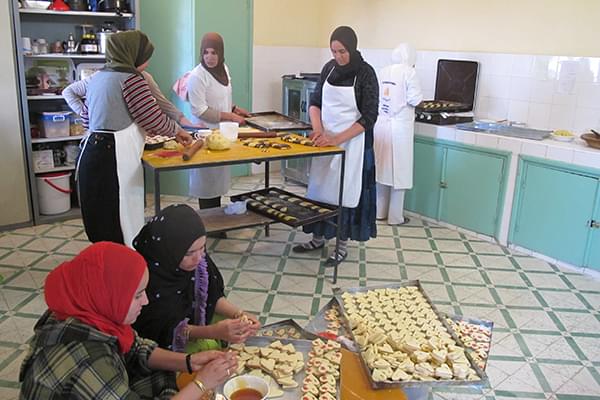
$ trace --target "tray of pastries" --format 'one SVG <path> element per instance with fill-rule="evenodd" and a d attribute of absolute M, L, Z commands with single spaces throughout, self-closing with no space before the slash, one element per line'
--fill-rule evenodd
<path fill-rule="evenodd" d="M 296 339 L 313 340 L 317 338 L 317 336 L 307 331 L 292 319 L 284 320 L 262 326 L 260 330 L 257 332 L 256 336 L 261 336 L 288 339 Z"/>
<path fill-rule="evenodd" d="M 314 341 L 282 339 L 255 336 L 250 338 L 243 344 L 231 344 L 229 349 L 238 353 L 238 367 L 235 374 L 248 374 L 263 377 L 270 385 L 269 398 L 315 400 L 319 399 L 332 400 L 338 399 L 339 385 L 339 366 L 341 362 L 341 347 L 338 343 L 316 339 Z"/>
<path fill-rule="evenodd" d="M 152 150 L 161 148 L 165 148 L 169 150 L 177 149 L 177 144 L 174 137 L 162 135 L 153 135 L 155 136 L 146 135 L 144 149 L 147 150 Z"/>
<path fill-rule="evenodd" d="M 251 210 L 293 227 L 296 227 L 315 222 L 337 215 L 337 208 L 331 205 L 316 202 L 277 188 L 267 188 L 237 195 L 231 197 L 231 201 L 246 201 L 247 208 Z"/>
<path fill-rule="evenodd" d="M 334 297 L 309 321 L 305 328 L 309 332 L 327 338 L 335 338 L 339 336 L 347 336 L 348 333 L 342 318 L 340 306 L 337 299 Z"/>
<path fill-rule="evenodd" d="M 446 320 L 453 329 L 456 334 L 473 359 L 482 370 L 486 368 L 492 341 L 493 321 L 470 318 L 458 315 L 447 315 Z"/>
<path fill-rule="evenodd" d="M 465 349 L 456 335 L 425 293 L 418 279 L 397 284 L 354 288 L 335 292 L 351 334 L 359 349 L 363 366 L 366 370 L 373 388 L 459 385 L 482 386 L 488 381 L 485 373 L 474 361 Z"/>

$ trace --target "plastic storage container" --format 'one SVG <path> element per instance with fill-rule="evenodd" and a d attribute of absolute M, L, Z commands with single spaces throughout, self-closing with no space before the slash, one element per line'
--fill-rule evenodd
<path fill-rule="evenodd" d="M 70 121 L 69 116 L 72 112 L 64 111 L 60 111 L 58 112 L 43 112 L 39 121 L 41 136 L 45 138 L 52 138 L 70 136 Z"/>
<path fill-rule="evenodd" d="M 40 214 L 51 215 L 67 212 L 71 207 L 71 203 L 70 172 L 62 172 L 58 173 L 52 173 L 36 176 L 36 180 L 39 203 L 39 210 Z"/>

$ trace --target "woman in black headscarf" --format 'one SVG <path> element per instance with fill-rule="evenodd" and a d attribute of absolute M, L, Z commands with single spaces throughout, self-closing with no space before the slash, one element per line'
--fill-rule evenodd
<path fill-rule="evenodd" d="M 325 64 L 321 72 L 319 84 L 311 96 L 309 113 L 313 130 L 310 136 L 317 146 L 339 146 L 345 148 L 346 156 L 343 191 L 343 200 L 340 249 L 338 253 L 332 252 L 327 261 L 327 265 L 333 266 L 347 258 L 347 239 L 365 241 L 372 237 L 376 237 L 376 218 L 375 165 L 373 147 L 373 128 L 377 118 L 379 93 L 377 77 L 372 67 L 365 62 L 357 48 L 358 39 L 351 27 L 341 26 L 334 30 L 330 39 L 330 48 L 334 58 Z M 307 195 L 308 198 L 337 206 L 339 199 L 341 156 L 312 158 Z M 312 241 L 294 246 L 293 251 L 298 252 L 314 251 L 322 248 L 327 240 L 336 236 L 335 226 L 324 222 L 304 226 L 304 232 L 313 234 Z"/>
<path fill-rule="evenodd" d="M 211 258 L 205 253 L 206 231 L 198 214 L 188 205 L 173 205 L 164 209 L 145 225 L 134 240 L 133 246 L 146 260 L 149 271 L 149 283 L 146 291 L 149 303 L 142 311 L 134 326 L 139 335 L 155 340 L 161 347 L 179 351 L 196 351 L 215 347 L 214 342 L 206 341 L 198 343 L 196 339 L 216 339 L 236 343 L 244 342 L 247 337 L 256 333 L 260 325 L 256 317 L 243 311 L 229 302 L 224 295 L 224 282 L 221 274 Z M 212 325 L 210 323 L 216 314 L 227 318 Z"/>

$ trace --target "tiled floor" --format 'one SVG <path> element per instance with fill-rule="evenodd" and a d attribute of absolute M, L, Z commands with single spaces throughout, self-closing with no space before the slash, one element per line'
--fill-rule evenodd
<path fill-rule="evenodd" d="M 344 287 L 385 283 L 418 278 L 440 310 L 493 321 L 495 325 L 490 361 L 487 370 L 491 386 L 482 391 L 471 389 L 436 390 L 428 396 L 433 399 L 600 399 L 600 283 L 598 279 L 556 266 L 462 234 L 418 220 L 413 220 L 410 225 L 400 227 L 378 226 L 378 237 L 366 243 L 351 243 L 348 260 L 340 266 L 339 286 Z M 233 231 L 226 240 L 210 241 L 209 248 L 224 276 L 231 300 L 260 315 L 264 323 L 292 317 L 303 325 L 331 296 L 330 270 L 324 267 L 326 252 L 299 255 L 291 252 L 292 243 L 308 238 L 303 232 L 274 224 L 267 238 L 260 229 Z M 48 271 L 75 254 L 88 244 L 79 219 L 63 223 L 40 226 L 0 233 L 0 273 L 5 279 L 0 285 L 0 399 L 16 398 L 18 391 L 18 372 L 36 319 L 45 309 L 42 292 L 43 281 Z M 235 179 L 232 192 L 246 191 L 263 186 L 259 178 Z M 165 196 L 163 206 L 169 203 L 194 200 Z M 281 178 L 272 178 L 273 185 L 282 184 Z M 288 185 L 288 190 L 301 191 L 299 187 Z"/>

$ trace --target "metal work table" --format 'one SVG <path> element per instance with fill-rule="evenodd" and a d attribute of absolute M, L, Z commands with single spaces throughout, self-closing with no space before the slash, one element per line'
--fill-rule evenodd
<path fill-rule="evenodd" d="M 160 173 L 168 171 L 213 167 L 249 163 L 265 163 L 265 188 L 269 188 L 270 162 L 310 157 L 340 155 L 342 159 L 340 175 L 340 186 L 337 213 L 337 222 L 336 253 L 339 249 L 341 214 L 345 164 L 345 150 L 339 147 L 313 147 L 283 142 L 279 139 L 268 139 L 272 141 L 289 144 L 291 149 L 279 149 L 270 148 L 266 150 L 242 145 L 239 141 L 234 142 L 229 150 L 215 151 L 203 147 L 188 161 L 183 161 L 181 156 L 167 157 L 158 156 L 163 149 L 144 151 L 142 161 L 145 168 L 152 172 L 154 183 L 154 201 L 155 213 L 160 212 Z M 222 208 L 214 208 L 214 209 L 200 210 L 199 214 L 205 223 L 208 232 L 217 232 L 263 225 L 268 230 L 268 225 L 279 222 L 250 210 L 244 215 L 225 215 Z M 337 283 L 338 264 L 334 264 L 333 283 Z"/>

